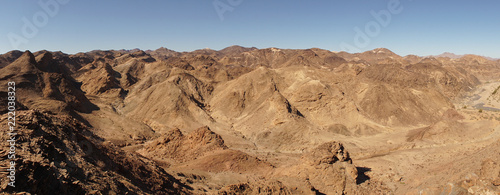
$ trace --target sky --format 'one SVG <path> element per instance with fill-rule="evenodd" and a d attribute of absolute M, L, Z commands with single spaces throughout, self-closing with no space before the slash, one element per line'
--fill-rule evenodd
<path fill-rule="evenodd" d="M 59 51 L 71 54 L 99 49 L 103 50 L 116 49 L 156 49 L 162 47 L 178 51 L 192 51 L 198 49 L 208 48 L 219 50 L 232 45 L 239 45 L 247 47 L 267 48 L 272 47 L 294 49 L 318 48 L 336 51 L 360 52 L 378 48 L 387 48 L 402 56 L 412 54 L 424 56 L 450 52 L 458 54 L 475 54 L 492 57 L 500 58 L 500 1 L 496 0 L 473 1 L 469 0 L 345 0 L 205 0 L 123 0 L 119 1 L 101 0 L 0 0 L 0 54 L 14 49 L 36 51 L 40 50 Z"/>

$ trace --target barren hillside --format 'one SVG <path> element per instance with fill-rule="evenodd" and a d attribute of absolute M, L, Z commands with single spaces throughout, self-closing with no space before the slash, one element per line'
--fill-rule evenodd
<path fill-rule="evenodd" d="M 300 50 L 272 48 L 261 49 L 232 46 L 218 51 L 205 49 L 188 52 L 178 52 L 164 48 L 152 51 L 130 50 L 94 51 L 72 55 L 50 51 L 29 52 L 12 51 L 0 56 L 0 91 L 3 105 L 7 105 L 7 82 L 16 82 L 17 132 L 22 135 L 16 143 L 19 151 L 16 188 L 7 187 L 8 177 L 1 176 L 0 190 L 8 192 L 92 194 L 125 193 L 152 194 L 433 194 L 447 193 L 495 194 L 500 192 L 500 62 L 474 55 L 456 56 L 443 55 L 432 57 L 400 56 L 387 49 L 381 48 L 360 53 L 333 52 L 316 48 Z M 1 167 L 7 167 L 7 143 L 3 141 Z M 7 106 L 0 109 L 2 126 L 8 122 Z"/>

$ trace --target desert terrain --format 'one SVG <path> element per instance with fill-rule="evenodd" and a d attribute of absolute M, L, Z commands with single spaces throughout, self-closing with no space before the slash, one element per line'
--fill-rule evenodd
<path fill-rule="evenodd" d="M 231 46 L 221 50 L 204 49 L 188 52 L 179 52 L 163 48 L 155 50 L 98 50 L 73 54 L 44 51 L 13 51 L 0 55 L 0 115 L 2 129 L 0 149 L 0 190 L 3 195 L 23 192 L 34 194 L 500 194 L 500 60 L 474 55 L 467 55 L 451 58 L 446 56 L 399 56 L 385 47 L 360 53 L 334 52 L 317 48 L 305 49 L 253 48 Z M 8 100 L 8 82 L 15 82 L 16 154 L 16 187 L 9 186 L 9 145 L 7 132 L 9 120 Z"/>

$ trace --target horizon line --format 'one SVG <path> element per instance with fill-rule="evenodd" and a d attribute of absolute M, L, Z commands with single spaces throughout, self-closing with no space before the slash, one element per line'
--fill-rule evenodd
<path fill-rule="evenodd" d="M 336 51 L 317 47 L 305 48 L 288 48 L 270 47 L 260 48 L 253 46 L 248 47 L 248 46 L 235 45 L 231 45 L 218 50 L 210 48 L 209 47 L 196 49 L 188 51 L 180 51 L 172 49 L 162 46 L 158 48 L 154 49 L 143 49 L 139 48 L 125 49 L 126 48 L 118 49 L 94 49 L 86 51 L 80 51 L 75 53 L 69 52 L 65 52 L 61 50 L 56 51 L 43 49 L 41 50 L 33 51 L 29 49 L 25 50 L 11 50 L 1 54 L 0 55 L 6 54 L 10 52 L 17 51 L 24 52 L 29 51 L 32 53 L 43 51 L 54 52 L 60 52 L 64 54 L 70 55 L 74 55 L 80 53 L 87 53 L 97 51 L 120 51 L 122 50 L 127 51 L 138 50 L 146 52 L 147 51 L 155 51 L 162 48 L 170 50 L 181 53 L 187 53 L 196 51 L 201 50 L 207 50 L 220 51 L 232 47 L 240 47 L 249 49 L 254 48 L 258 50 L 276 48 L 274 49 L 293 50 L 299 50 L 318 49 L 327 51 L 335 53 L 339 53 L 343 52 L 351 54 L 359 54 L 367 52 L 376 50 L 385 49 L 401 57 L 411 56 L 412 55 L 425 58 L 432 57 L 439 57 L 440 55 L 449 54 L 457 56 L 459 58 L 469 55 L 473 55 L 485 58 L 489 60 L 500 60 L 500 57 L 495 57 L 482 55 L 471 53 L 459 54 L 451 52 L 445 51 L 439 54 L 425 55 L 409 54 L 405 55 L 401 55 L 388 48 L 381 47 L 360 52 L 354 53 L 350 53 L 346 51 Z"/>

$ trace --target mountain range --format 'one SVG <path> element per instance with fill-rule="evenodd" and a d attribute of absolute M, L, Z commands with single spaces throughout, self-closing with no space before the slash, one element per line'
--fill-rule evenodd
<path fill-rule="evenodd" d="M 9 187 L 7 178 L 1 171 L 0 190 L 7 192 L 82 194 L 317 194 L 383 194 L 496 193 L 500 192 L 500 144 L 500 101 L 495 91 L 500 84 L 500 60 L 474 55 L 460 56 L 448 53 L 436 56 L 421 57 L 416 55 L 400 56 L 384 47 L 360 53 L 335 52 L 316 48 L 306 49 L 252 48 L 231 46 L 220 50 L 202 49 L 189 52 L 179 52 L 163 48 L 155 50 L 98 50 L 74 54 L 45 51 L 13 51 L 0 55 L 0 87 L 15 81 L 17 132 L 22 135 L 16 143 L 19 152 L 16 188 Z M 0 167 L 8 167 L 7 153 L 8 143 L 2 142 Z M 8 107 L 0 108 L 2 127 L 8 123 Z M 3 105 L 7 105 L 7 86 L 0 89 Z M 1 139 L 8 139 L 5 133 Z"/>

